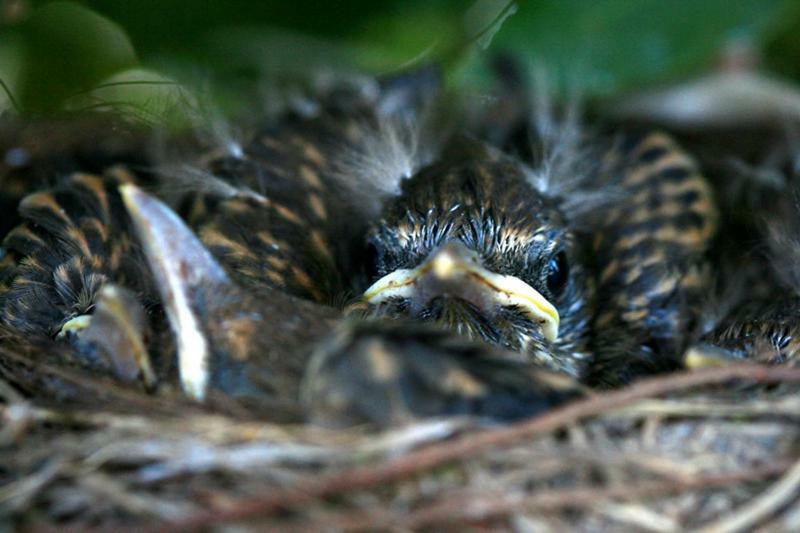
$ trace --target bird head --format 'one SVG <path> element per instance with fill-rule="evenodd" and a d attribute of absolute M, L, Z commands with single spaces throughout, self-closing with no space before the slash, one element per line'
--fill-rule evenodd
<path fill-rule="evenodd" d="M 429 165 L 404 182 L 400 194 L 386 205 L 381 217 L 367 238 L 369 286 L 362 295 L 370 315 L 433 322 L 463 335 L 526 354 L 548 366 L 574 374 L 579 372 L 580 345 L 585 336 L 588 322 L 586 286 L 575 237 L 557 199 L 545 196 L 531 184 L 525 166 L 476 141 L 462 140 L 444 152 L 439 162 Z"/>

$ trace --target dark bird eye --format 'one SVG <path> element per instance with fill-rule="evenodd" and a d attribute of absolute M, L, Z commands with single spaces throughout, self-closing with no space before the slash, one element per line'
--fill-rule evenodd
<path fill-rule="evenodd" d="M 568 279 L 569 271 L 566 255 L 564 252 L 560 252 L 548 261 L 547 272 L 547 279 L 546 281 L 548 289 L 554 294 L 559 293 L 564 287 Z"/>

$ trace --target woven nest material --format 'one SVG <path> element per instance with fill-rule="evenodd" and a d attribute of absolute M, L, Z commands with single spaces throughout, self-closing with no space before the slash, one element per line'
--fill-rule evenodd
<path fill-rule="evenodd" d="M 423 421 L 380 434 L 365 429 L 333 430 L 307 426 L 276 425 L 203 411 L 180 400 L 127 397 L 110 388 L 102 395 L 108 407 L 61 407 L 24 399 L 6 382 L 0 382 L 0 512 L 7 523 L 36 530 L 59 528 L 207 530 L 235 524 L 251 529 L 350 531 L 384 529 L 414 530 L 473 527 L 527 531 L 600 530 L 677 531 L 695 527 L 705 531 L 800 531 L 800 369 L 739 364 L 649 379 L 624 389 L 595 395 L 544 415 L 508 426 L 486 427 L 471 419 L 443 419 Z M 5 366 L 18 354 L 0 349 Z"/>

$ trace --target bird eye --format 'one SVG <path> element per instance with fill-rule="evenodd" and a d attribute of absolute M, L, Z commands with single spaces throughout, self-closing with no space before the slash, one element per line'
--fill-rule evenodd
<path fill-rule="evenodd" d="M 548 289 L 554 294 L 559 293 L 564 287 L 568 279 L 569 271 L 566 254 L 564 252 L 560 252 L 548 261 L 547 272 L 547 279 L 546 281 Z"/>

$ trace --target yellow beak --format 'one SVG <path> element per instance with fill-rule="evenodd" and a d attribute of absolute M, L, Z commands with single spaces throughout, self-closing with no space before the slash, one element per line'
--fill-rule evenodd
<path fill-rule="evenodd" d="M 515 306 L 522 309 L 533 320 L 539 324 L 546 339 L 551 342 L 557 339 L 560 318 L 557 310 L 548 300 L 532 287 L 515 276 L 497 274 L 482 267 L 476 256 L 460 243 L 454 242 L 447 244 L 436 251 L 421 265 L 414 269 L 398 269 L 378 280 L 364 292 L 363 299 L 372 305 L 394 298 L 410 298 L 433 291 L 437 295 L 450 295 L 464 298 L 483 307 L 491 304 L 505 306 Z"/>

